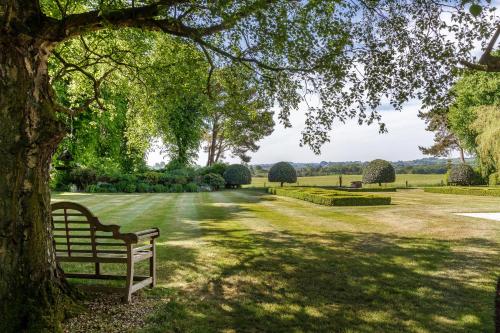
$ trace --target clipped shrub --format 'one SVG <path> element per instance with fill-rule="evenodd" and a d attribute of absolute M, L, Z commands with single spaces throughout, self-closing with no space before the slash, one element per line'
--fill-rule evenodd
<path fill-rule="evenodd" d="M 137 185 L 130 183 L 128 183 L 124 186 L 123 191 L 123 192 L 128 193 L 132 193 L 136 192 L 137 187 L 135 186 Z"/>
<path fill-rule="evenodd" d="M 474 184 L 474 183 L 477 178 L 476 174 L 472 167 L 466 164 L 460 164 L 458 165 L 454 165 L 451 169 L 448 176 L 448 182 L 452 184 L 461 185 L 470 185 Z"/>
<path fill-rule="evenodd" d="M 102 183 L 98 184 L 93 184 L 86 187 L 85 191 L 91 193 L 113 193 L 117 192 L 117 190 L 112 184 L 106 183 Z"/>
<path fill-rule="evenodd" d="M 204 185 L 208 185 L 213 190 L 218 190 L 223 187 L 226 183 L 226 182 L 222 176 L 217 173 L 209 173 L 201 177 L 200 183 Z"/>
<path fill-rule="evenodd" d="M 249 170 L 246 166 L 239 164 L 234 164 L 227 167 L 225 171 L 223 176 L 225 180 L 226 186 L 230 188 L 241 187 L 241 185 L 250 184 L 251 182 L 251 174 Z"/>
<path fill-rule="evenodd" d="M 215 173 L 209 173 L 207 174 L 202 176 L 200 182 L 202 184 L 210 186 L 210 188 L 214 190 L 218 190 L 223 187 L 224 187 L 225 183 L 225 179 L 219 174 Z"/>
<path fill-rule="evenodd" d="M 198 185 L 195 183 L 189 183 L 185 185 L 184 184 L 184 188 L 185 192 L 198 192 L 199 190 Z"/>
<path fill-rule="evenodd" d="M 278 195 L 290 197 L 307 201 L 317 204 L 329 206 L 360 206 L 383 205 L 387 205 L 391 203 L 391 197 L 385 197 L 373 195 L 363 195 L 333 190 L 328 190 L 319 188 L 303 187 L 284 187 L 280 188 L 269 188 L 267 192 Z"/>
<path fill-rule="evenodd" d="M 97 172 L 94 170 L 90 168 L 83 167 L 79 167 L 70 171 L 69 176 L 69 181 L 74 184 L 76 185 L 79 190 L 84 190 L 87 186 L 96 182 L 97 178 Z"/>
<path fill-rule="evenodd" d="M 151 185 L 154 185 L 159 183 L 163 175 L 164 174 L 159 172 L 153 171 L 148 171 L 141 174 L 140 178 L 145 182 L 146 182 Z"/>
<path fill-rule="evenodd" d="M 486 196 L 500 196 L 500 188 L 475 187 L 465 187 L 450 186 L 446 187 L 434 187 L 424 188 L 424 191 L 430 193 L 448 194 L 463 195 Z"/>
<path fill-rule="evenodd" d="M 496 186 L 500 185 L 500 171 L 495 173 L 490 174 L 488 181 L 488 184 L 491 186 Z"/>
<path fill-rule="evenodd" d="M 372 161 L 367 165 L 363 171 L 363 183 L 371 184 L 375 183 L 379 183 L 379 187 L 382 183 L 390 183 L 395 181 L 395 171 L 393 166 L 387 161 L 381 159 L 377 159 Z"/>
<path fill-rule="evenodd" d="M 168 192 L 179 193 L 184 192 L 184 186 L 181 184 L 173 184 L 168 187 Z"/>
<path fill-rule="evenodd" d="M 278 162 L 272 166 L 268 174 L 268 180 L 271 182 L 279 182 L 283 188 L 283 183 L 295 183 L 297 180 L 297 173 L 294 167 L 290 163 L 286 162 Z"/>
<path fill-rule="evenodd" d="M 152 185 L 151 188 L 152 192 L 160 193 L 164 193 L 169 191 L 169 187 L 161 184 L 155 184 L 157 185 Z"/>
<path fill-rule="evenodd" d="M 221 175 L 222 177 L 224 173 L 228 166 L 228 165 L 224 163 L 219 162 L 209 166 L 208 166 L 198 169 L 197 173 L 201 176 L 212 173 L 217 174 Z"/>
<path fill-rule="evenodd" d="M 144 193 L 151 192 L 152 190 L 151 185 L 147 183 L 143 182 L 139 182 L 137 185 L 136 190 L 137 192 Z"/>

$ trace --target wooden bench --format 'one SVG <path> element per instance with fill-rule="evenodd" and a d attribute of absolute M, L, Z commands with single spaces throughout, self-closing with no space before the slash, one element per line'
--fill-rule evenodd
<path fill-rule="evenodd" d="M 69 278 L 96 279 L 110 280 L 119 279 L 126 279 L 126 286 L 122 288 L 106 288 L 123 292 L 123 302 L 130 302 L 132 293 L 146 286 L 154 287 L 156 283 L 155 261 L 156 259 L 155 240 L 159 235 L 159 228 L 154 228 L 132 233 L 121 233 L 119 225 L 104 225 L 85 207 L 79 204 L 71 202 L 57 202 L 52 205 L 52 216 L 53 236 L 57 262 L 95 263 L 95 274 L 77 273 L 66 273 L 65 276 Z M 127 263 L 127 275 L 111 275 L 101 274 L 101 263 Z M 149 260 L 149 276 L 134 276 L 134 264 L 144 260 Z"/>

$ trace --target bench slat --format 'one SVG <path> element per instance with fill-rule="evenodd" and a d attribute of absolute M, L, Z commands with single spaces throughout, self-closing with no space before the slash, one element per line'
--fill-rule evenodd
<path fill-rule="evenodd" d="M 52 213 L 52 216 L 81 216 L 85 217 L 85 215 L 80 213 Z"/>
<path fill-rule="evenodd" d="M 78 262 L 99 263 L 127 263 L 127 257 L 82 257 L 84 256 L 77 257 L 79 256 L 72 257 L 60 256 L 56 256 L 56 260 L 60 262 Z"/>
<path fill-rule="evenodd" d="M 81 228 L 70 227 L 66 228 L 55 228 L 52 230 L 57 231 L 91 231 L 94 229 L 88 228 Z"/>
<path fill-rule="evenodd" d="M 91 223 L 87 220 L 68 220 L 67 223 L 70 224 L 88 224 Z M 62 220 L 53 220 L 54 224 L 61 224 L 65 225 L 66 223 L 66 221 Z"/>
<path fill-rule="evenodd" d="M 68 235 L 68 237 L 65 235 L 53 235 L 54 238 L 91 238 L 91 237 L 90 233 L 89 235 Z M 117 239 L 112 236 L 96 235 L 95 238 L 98 239 Z"/>
<path fill-rule="evenodd" d="M 85 250 L 87 249 L 71 249 L 71 252 L 74 253 L 80 253 L 93 254 L 95 253 L 96 255 L 101 254 L 127 254 L 127 251 L 125 250 L 98 250 L 94 251 L 91 249 Z"/>
<path fill-rule="evenodd" d="M 127 245 L 124 243 L 111 243 L 95 242 L 95 245 L 98 246 L 118 247 L 124 247 Z M 92 246 L 93 244 L 94 243 L 80 242 L 70 242 L 69 245 L 74 246 L 72 245 L 79 246 L 86 245 L 88 246 Z M 65 242 L 61 243 L 56 242 L 56 245 L 67 245 L 69 244 Z"/>

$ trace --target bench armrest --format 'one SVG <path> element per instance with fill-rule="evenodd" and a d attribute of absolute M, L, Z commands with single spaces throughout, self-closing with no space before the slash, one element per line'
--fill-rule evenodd
<path fill-rule="evenodd" d="M 132 233 L 137 237 L 138 240 L 148 239 L 151 239 L 159 237 L 160 233 L 159 229 L 157 228 L 150 228 L 152 229 L 148 229 Z"/>

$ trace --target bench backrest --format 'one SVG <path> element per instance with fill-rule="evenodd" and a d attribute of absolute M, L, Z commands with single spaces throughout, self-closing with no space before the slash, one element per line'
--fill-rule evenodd
<path fill-rule="evenodd" d="M 96 257 L 102 254 L 120 254 L 127 253 L 126 248 L 128 243 L 127 239 L 118 235 L 118 231 L 119 227 L 115 225 L 104 225 L 84 206 L 71 202 L 57 202 L 52 205 L 52 216 L 53 234 L 57 257 Z"/>

